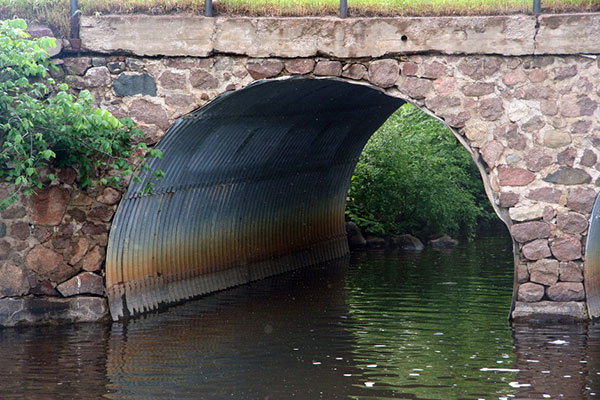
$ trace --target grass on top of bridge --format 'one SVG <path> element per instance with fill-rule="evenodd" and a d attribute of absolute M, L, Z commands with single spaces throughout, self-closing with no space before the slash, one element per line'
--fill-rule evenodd
<path fill-rule="evenodd" d="M 410 16 L 483 15 L 531 13 L 533 0 L 348 0 L 349 16 Z M 284 16 L 337 15 L 339 11 L 339 0 L 214 0 L 215 15 Z M 125 14 L 132 13 L 164 14 L 173 13 L 190 13 L 202 15 L 204 10 L 204 0 L 79 0 L 80 7 L 84 15 L 115 13 Z M 0 18 L 20 17 L 30 21 L 46 22 L 63 36 L 68 36 L 69 28 L 69 0 L 0 0 Z M 542 0 L 542 10 L 546 13 L 577 11 L 600 11 L 600 0 Z"/>

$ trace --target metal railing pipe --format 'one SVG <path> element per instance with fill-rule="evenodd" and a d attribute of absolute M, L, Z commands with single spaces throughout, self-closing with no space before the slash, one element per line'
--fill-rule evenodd
<path fill-rule="evenodd" d="M 71 17 L 73 17 L 76 12 L 77 11 L 79 7 L 78 6 L 78 0 L 70 0 L 70 7 Z"/>
<path fill-rule="evenodd" d="M 537 16 L 541 14 L 541 0 L 533 0 L 533 14 Z"/>
<path fill-rule="evenodd" d="M 70 40 L 71 46 L 73 50 L 78 51 L 81 45 L 80 36 L 80 12 L 79 7 L 78 0 L 70 0 Z"/>
<path fill-rule="evenodd" d="M 340 18 L 346 18 L 348 13 L 348 9 L 347 0 L 340 0 Z"/>
<path fill-rule="evenodd" d="M 70 0 L 70 20 L 71 34 L 71 38 L 78 38 L 79 24 L 78 25 L 79 19 L 79 11 L 78 0 Z"/>
<path fill-rule="evenodd" d="M 213 17 L 213 7 L 212 0 L 205 0 L 205 16 L 209 17 Z"/>

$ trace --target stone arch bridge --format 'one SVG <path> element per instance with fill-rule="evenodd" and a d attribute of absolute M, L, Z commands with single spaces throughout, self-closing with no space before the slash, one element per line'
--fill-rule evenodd
<path fill-rule="evenodd" d="M 1 241 L 0 322 L 7 324 L 51 318 L 89 320 L 107 315 L 106 292 L 114 319 L 155 309 L 159 304 L 178 301 L 309 264 L 330 260 L 347 254 L 343 210 L 348 183 L 358 157 L 368 138 L 401 104 L 408 101 L 442 120 L 473 156 L 494 209 L 508 227 L 514 242 L 515 276 L 512 317 L 516 319 L 547 317 L 586 319 L 600 315 L 597 228 L 590 220 L 600 181 L 599 147 L 600 143 L 600 65 L 597 38 L 600 33 L 600 14 L 479 17 L 339 19 L 335 18 L 209 18 L 174 16 L 107 16 L 82 18 L 80 52 L 66 46 L 53 62 L 61 68 L 57 75 L 74 90 L 89 89 L 98 103 L 116 115 L 133 117 L 143 128 L 147 141 L 165 150 L 165 159 L 153 161 L 152 167 L 166 170 L 167 176 L 150 196 L 141 194 L 139 185 L 132 184 L 124 195 L 110 188 L 94 188 L 84 193 L 75 187 L 76 172 L 67 169 L 29 204 L 26 200 L 2 213 L 5 234 Z"/>

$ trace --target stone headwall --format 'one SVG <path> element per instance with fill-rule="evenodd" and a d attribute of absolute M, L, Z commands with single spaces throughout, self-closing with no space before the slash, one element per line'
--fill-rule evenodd
<path fill-rule="evenodd" d="M 149 145 L 158 142 L 168 127 L 179 117 L 205 104 L 225 92 L 239 90 L 255 80 L 281 78 L 297 75 L 341 79 L 353 84 L 370 84 L 389 94 L 406 100 L 443 120 L 471 153 L 481 172 L 489 196 L 499 215 L 508 225 L 515 244 L 516 259 L 515 318 L 526 318 L 541 314 L 553 314 L 586 319 L 583 267 L 588 222 L 600 182 L 599 145 L 600 61 L 591 56 L 519 56 L 423 54 L 356 58 L 320 56 L 255 58 L 242 55 L 211 55 L 192 57 L 146 57 L 97 53 L 92 55 L 68 56 L 54 60 L 61 70 L 55 76 L 68 83 L 74 92 L 86 88 L 93 93 L 98 104 L 119 117 L 132 117 L 141 125 Z M 69 297 L 76 295 L 103 296 L 102 278 L 108 231 L 121 194 L 109 188 L 98 188 L 84 192 L 77 188 L 75 171 L 65 170 L 33 201 L 26 199 L 2 213 L 0 249 L 3 262 L 0 267 L 0 323 L 7 299 L 25 296 Z"/>
<path fill-rule="evenodd" d="M 12 325 L 23 322 L 76 321 L 92 321 L 104 319 L 108 311 L 105 296 L 103 273 L 105 252 L 111 220 L 121 195 L 118 191 L 111 188 L 96 188 L 83 192 L 76 184 L 77 173 L 72 169 L 57 171 L 55 181 L 46 180 L 47 186 L 33 198 L 21 196 L 19 200 L 4 211 L 0 212 L 0 261 L 0 325 Z M 8 188 L 2 187 L 0 197 L 8 196 Z M 74 301 L 61 300 L 57 298 L 70 298 Z"/>
<path fill-rule="evenodd" d="M 600 33 L 600 15 L 595 13 L 540 15 L 524 15 L 427 17 L 359 18 L 342 19 L 331 17 L 290 18 L 280 17 L 229 17 L 207 18 L 185 15 L 148 16 L 144 15 L 109 15 L 94 17 L 82 17 L 81 28 L 82 48 L 86 51 L 129 54 L 143 56 L 183 56 L 204 57 L 216 54 L 225 54 L 258 57 L 278 56 L 287 58 L 325 56 L 338 58 L 361 57 L 376 58 L 401 54 L 413 54 L 431 52 L 442 54 L 498 54 L 507 56 L 561 54 L 598 53 L 597 38 Z"/>

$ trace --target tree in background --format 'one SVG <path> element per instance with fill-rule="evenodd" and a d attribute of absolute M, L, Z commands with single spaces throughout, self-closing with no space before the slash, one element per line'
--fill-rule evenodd
<path fill-rule="evenodd" d="M 478 222 L 489 221 L 496 218 L 483 189 L 481 177 L 470 156 L 445 125 L 410 104 L 405 104 L 372 136 L 362 153 L 353 175 L 348 195 L 346 215 L 364 231 L 375 234 L 397 234 L 410 233 L 423 238 L 443 234 L 455 235 L 462 231 L 473 238 Z"/>
<path fill-rule="evenodd" d="M 147 168 L 143 161 L 146 154 L 152 157 L 162 156 L 159 150 L 149 150 L 143 142 L 133 147 L 135 137 L 143 135 L 131 119 L 117 119 L 107 111 L 95 107 L 92 95 L 87 91 L 81 91 L 77 97 L 70 93 L 66 84 L 57 85 L 49 75 L 49 69 L 53 66 L 49 63 L 47 49 L 55 44 L 53 38 L 30 39 L 25 31 L 27 27 L 25 21 L 18 19 L 0 21 L 0 180 L 15 185 L 12 196 L 3 200 L 0 204 L 5 206 L 14 200 L 20 191 L 30 195 L 43 186 L 43 173 L 51 166 L 65 167 L 72 166 L 78 171 L 80 185 L 84 187 L 98 183 L 116 186 L 122 185 L 138 163 Z M 50 173 L 47 178 L 52 181 L 55 177 Z M 155 178 L 163 176 L 160 171 Z"/>

